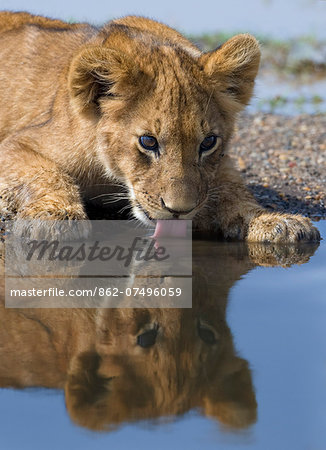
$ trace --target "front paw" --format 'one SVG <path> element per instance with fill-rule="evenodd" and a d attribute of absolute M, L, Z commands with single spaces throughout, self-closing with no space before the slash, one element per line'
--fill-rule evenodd
<path fill-rule="evenodd" d="M 32 208 L 26 208 L 18 213 L 16 217 L 12 222 L 10 227 L 12 233 L 19 237 L 38 239 L 54 239 L 75 240 L 87 238 L 90 234 L 91 226 L 81 204 L 77 204 L 73 206 L 58 207 L 57 205 L 49 206 L 45 209 L 38 208 L 36 203 Z"/>
<path fill-rule="evenodd" d="M 247 241 L 252 242 L 292 243 L 301 242 L 318 242 L 321 238 L 319 231 L 312 224 L 310 220 L 306 217 L 286 214 L 274 213 L 264 213 L 254 218 L 253 218 L 249 224 L 247 237 Z"/>

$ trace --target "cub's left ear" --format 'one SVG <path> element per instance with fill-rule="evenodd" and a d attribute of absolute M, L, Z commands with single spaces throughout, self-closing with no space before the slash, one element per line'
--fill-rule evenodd
<path fill-rule="evenodd" d="M 241 34 L 234 37 L 229 40 L 216 50 L 202 55 L 200 62 L 203 66 L 204 70 L 220 93 L 226 95 L 226 100 L 229 100 L 229 108 L 234 110 L 235 112 L 241 110 L 249 101 L 252 95 L 254 85 L 254 81 L 258 71 L 260 60 L 260 49 L 258 41 L 252 36 L 248 34 Z"/>

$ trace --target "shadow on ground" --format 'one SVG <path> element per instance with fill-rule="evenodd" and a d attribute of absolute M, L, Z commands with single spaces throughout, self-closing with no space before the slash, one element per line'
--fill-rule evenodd
<path fill-rule="evenodd" d="M 319 220 L 326 217 L 326 206 L 321 200 L 318 204 L 316 200 L 314 201 L 304 200 L 299 198 L 294 195 L 280 193 L 273 189 L 265 187 L 260 184 L 252 184 L 247 186 L 260 204 L 269 210 L 274 211 L 280 211 L 293 214 L 301 214 L 309 217 L 314 220 Z"/>

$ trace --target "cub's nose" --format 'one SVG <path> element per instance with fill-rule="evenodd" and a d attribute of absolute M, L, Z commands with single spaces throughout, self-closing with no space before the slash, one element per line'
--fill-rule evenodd
<path fill-rule="evenodd" d="M 178 216 L 182 214 L 188 214 L 196 208 L 197 204 L 196 202 L 190 202 L 180 201 L 180 199 L 176 199 L 172 201 L 170 200 L 171 201 L 164 200 L 161 196 L 161 200 L 160 198 L 162 208 L 168 211 L 176 216 Z"/>
<path fill-rule="evenodd" d="M 199 205 L 204 194 L 200 177 L 198 173 L 194 173 L 192 177 L 189 176 L 180 178 L 176 177 L 170 177 L 169 180 L 161 194 L 160 200 L 162 209 L 171 213 L 176 217 L 180 215 L 185 215 L 191 213 Z"/>

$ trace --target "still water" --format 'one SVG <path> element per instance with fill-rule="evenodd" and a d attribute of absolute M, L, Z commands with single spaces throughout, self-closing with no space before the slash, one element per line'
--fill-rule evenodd
<path fill-rule="evenodd" d="M 79 448 L 84 449 L 167 449 L 270 449 L 323 450 L 326 446 L 326 244 L 279 247 L 195 240 L 193 244 L 193 309 L 111 310 L 1 310 L 0 347 L 0 448 L 7 450 Z M 157 342 L 146 349 L 134 344 L 143 325 L 154 322 L 159 326 Z M 326 222 L 321 221 L 316 224 L 325 238 Z"/>
<path fill-rule="evenodd" d="M 199 3 L 195 0 L 166 0 L 162 2 L 155 2 L 147 0 L 121 0 L 117 2 L 108 2 L 104 0 L 93 0 L 91 4 L 87 1 L 73 0 L 57 0 L 53 2 L 45 2 L 41 0 L 0 0 L 0 9 L 4 10 L 27 11 L 37 14 L 60 18 L 66 20 L 85 21 L 100 24 L 113 18 L 131 14 L 150 17 L 168 24 L 186 33 L 203 33 L 220 31 L 249 32 L 281 39 L 306 35 L 311 35 L 317 38 L 326 38 L 325 18 L 326 14 L 326 5 L 324 0 L 250 0 L 250 3 L 239 0 L 218 1 L 214 0 L 203 0 Z"/>

